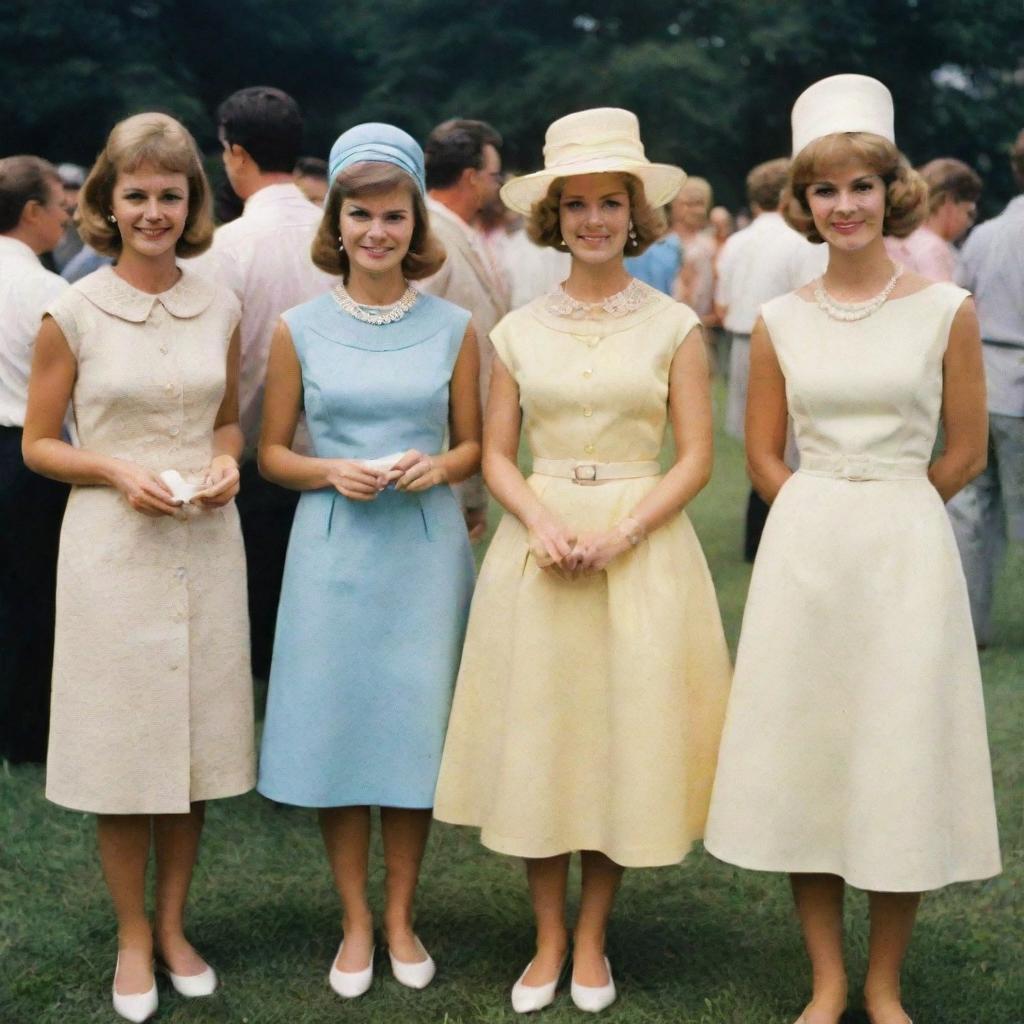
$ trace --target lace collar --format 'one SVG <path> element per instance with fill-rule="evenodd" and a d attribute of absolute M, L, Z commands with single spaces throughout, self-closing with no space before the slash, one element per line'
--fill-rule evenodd
<path fill-rule="evenodd" d="M 173 317 L 185 319 L 196 317 L 209 307 L 215 297 L 215 286 L 195 271 L 183 267 L 180 279 L 167 291 L 157 294 L 143 292 L 120 278 L 111 267 L 106 267 L 80 280 L 75 286 L 96 306 L 111 315 L 130 322 L 141 323 L 147 321 L 155 304 L 159 302 Z"/>
<path fill-rule="evenodd" d="M 624 289 L 595 303 L 584 302 L 571 297 L 560 284 L 545 300 L 545 307 L 548 312 L 559 317 L 575 320 L 588 320 L 623 317 L 639 310 L 649 299 L 649 289 L 634 277 Z"/>

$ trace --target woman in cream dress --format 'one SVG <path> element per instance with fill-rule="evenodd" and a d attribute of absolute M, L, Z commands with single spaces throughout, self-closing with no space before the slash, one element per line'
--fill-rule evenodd
<path fill-rule="evenodd" d="M 565 286 L 508 315 L 491 334 L 497 357 L 487 411 L 484 468 L 488 485 L 507 511 L 484 562 L 475 594 L 436 795 L 435 815 L 442 820 L 480 827 L 484 845 L 525 859 L 537 926 L 537 953 L 512 990 L 513 1008 L 523 1013 L 551 1002 L 569 943 L 564 916 L 570 852 L 582 851 L 583 888 L 574 938 L 572 998 L 582 1009 L 600 1010 L 616 997 L 604 950 L 605 932 L 623 867 L 678 863 L 703 830 L 729 677 L 728 657 L 710 575 L 692 527 L 682 509 L 708 481 L 712 455 L 708 369 L 697 314 L 628 276 L 622 253 L 637 252 L 659 235 L 655 208 L 670 200 L 685 177 L 679 169 L 645 161 L 635 116 L 623 110 L 590 110 L 558 120 L 548 129 L 545 170 L 508 183 L 501 193 L 507 205 L 530 216 L 534 239 L 570 250 L 573 264 Z M 670 418 L 676 444 L 676 461 L 663 477 L 657 461 Z M 533 456 L 533 474 L 526 481 L 515 463 L 522 425 Z"/>
<path fill-rule="evenodd" d="M 53 304 L 37 339 L 24 438 L 25 461 L 34 471 L 73 484 L 60 543 L 52 709 L 46 794 L 59 805 L 97 814 L 100 860 L 118 919 L 118 959 L 113 990 L 114 1010 L 130 1020 L 143 1020 L 158 1007 L 152 960 L 157 954 L 179 994 L 205 996 L 215 988 L 215 974 L 184 937 L 183 912 L 203 823 L 203 801 L 242 793 L 254 786 L 255 764 L 244 557 L 235 504 L 242 437 L 237 421 L 238 303 L 231 294 L 175 262 L 206 249 L 212 236 L 208 188 L 193 139 L 179 123 L 162 114 L 142 114 L 117 124 L 83 188 L 80 209 L 85 240 L 118 262 L 80 280 Z M 145 912 L 145 880 L 151 838 L 157 855 L 156 914 L 152 927 Z M 60 438 L 70 399 L 79 442 L 74 448 Z M 158 474 L 176 471 L 174 490 Z"/>
<path fill-rule="evenodd" d="M 908 1024 L 900 996 L 900 970 L 921 892 L 961 880 L 987 878 L 1000 870 L 981 683 L 963 574 L 943 503 L 977 473 L 985 462 L 985 391 L 977 324 L 971 300 L 964 290 L 902 271 L 887 256 L 882 235 L 910 233 L 927 210 L 927 189 L 894 146 L 891 97 L 881 82 L 845 74 L 812 85 L 793 108 L 794 160 L 782 206 L 791 225 L 828 249 L 828 269 L 817 282 L 765 304 L 752 338 L 746 437 L 751 480 L 772 508 L 753 572 L 707 832 L 706 848 L 721 859 L 749 868 L 789 872 L 813 972 L 813 993 L 800 1024 L 837 1024 L 848 999 L 841 938 L 844 882 L 869 891 L 871 934 L 864 998 L 870 1024 Z M 801 467 L 793 474 L 783 462 L 787 417 L 792 417 Z M 946 449 L 929 465 L 940 417 Z"/>

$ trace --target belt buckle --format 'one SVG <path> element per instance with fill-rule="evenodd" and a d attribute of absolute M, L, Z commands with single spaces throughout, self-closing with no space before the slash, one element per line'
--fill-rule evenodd
<path fill-rule="evenodd" d="M 591 463 L 589 464 L 576 464 L 573 468 L 573 483 L 580 484 L 593 483 L 597 481 L 598 471 L 597 464 Z"/>
<path fill-rule="evenodd" d="M 845 457 L 843 465 L 845 478 L 853 482 L 861 482 L 870 479 L 868 475 L 868 457 L 863 455 Z"/>

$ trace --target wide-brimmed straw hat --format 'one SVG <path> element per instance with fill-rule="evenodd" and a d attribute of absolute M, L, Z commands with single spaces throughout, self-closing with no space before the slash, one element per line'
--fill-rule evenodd
<path fill-rule="evenodd" d="M 656 207 L 668 203 L 676 196 L 686 179 L 685 171 L 676 166 L 652 163 L 646 157 L 640 137 L 638 119 L 631 111 L 618 108 L 597 108 L 571 114 L 554 121 L 546 131 L 543 170 L 509 180 L 500 190 L 501 200 L 512 210 L 528 216 L 535 203 L 544 198 L 552 182 L 559 178 L 592 173 L 629 173 L 642 181 L 647 202 Z"/>
<path fill-rule="evenodd" d="M 792 152 L 795 157 L 810 143 L 831 133 L 864 132 L 878 135 L 895 144 L 893 98 L 887 87 L 877 79 L 857 74 L 839 74 L 820 80 L 806 89 L 796 100 L 791 113 L 792 135 Z"/>

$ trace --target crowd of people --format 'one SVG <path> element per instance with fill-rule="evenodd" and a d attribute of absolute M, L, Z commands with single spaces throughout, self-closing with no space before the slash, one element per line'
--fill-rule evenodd
<path fill-rule="evenodd" d="M 793 153 L 750 169 L 742 217 L 716 206 L 709 181 L 647 159 L 635 115 L 612 107 L 572 113 L 549 125 L 541 170 L 505 177 L 500 132 L 481 120 L 445 120 L 421 144 L 396 125 L 366 122 L 340 133 L 326 160 L 302 155 L 303 118 L 293 98 L 272 87 L 243 88 L 219 105 L 216 127 L 230 194 L 213 194 L 192 134 L 167 114 L 140 113 L 115 125 L 91 171 L 26 155 L 0 159 L 0 545 L 1 755 L 12 761 L 46 761 L 46 797 L 96 818 L 100 861 L 118 923 L 112 1005 L 124 1019 L 143 1021 L 157 1011 L 156 962 L 182 997 L 211 995 L 218 976 L 185 935 L 185 907 L 208 801 L 257 790 L 278 803 L 315 808 L 343 919 L 328 983 L 344 999 L 364 995 L 374 979 L 376 918 L 367 896 L 372 807 L 379 807 L 387 894 L 381 918 L 393 977 L 414 990 L 430 985 L 436 966 L 414 929 L 416 887 L 432 818 L 477 828 L 486 848 L 525 859 L 537 950 L 510 990 L 513 1009 L 526 1014 L 552 1003 L 571 954 L 571 999 L 582 1011 L 601 1012 L 617 995 L 604 941 L 624 868 L 677 865 L 697 841 L 730 865 L 790 874 L 813 983 L 798 1024 L 837 1024 L 848 1002 L 841 915 L 846 884 L 868 891 L 872 930 L 863 999 L 872 1024 L 907 1024 L 899 979 L 921 892 L 1001 870 L 977 648 L 991 642 L 991 593 L 1007 536 L 1024 539 L 1024 196 L 969 234 L 983 183 L 971 167 L 944 157 L 915 171 L 896 147 L 892 95 L 874 78 L 839 74 L 810 86 L 792 107 Z M 685 508 L 712 476 L 712 372 L 728 379 L 727 432 L 745 446 L 751 484 L 744 551 L 754 567 L 735 668 L 731 667 L 712 579 Z M 484 536 L 491 501 L 505 512 L 475 580 L 471 544 Z M 252 674 L 270 680 L 261 750 L 255 744 Z M 566 925 L 569 860 L 583 860 L 577 920 Z M 151 847 L 157 860 L 155 918 L 146 916 L 145 882 Z M 1024 189 L 1024 131 L 1011 157 Z M 666 470 L 659 460 L 668 431 L 675 451 Z M 527 476 L 517 460 L 523 438 L 533 461 Z"/>

